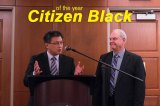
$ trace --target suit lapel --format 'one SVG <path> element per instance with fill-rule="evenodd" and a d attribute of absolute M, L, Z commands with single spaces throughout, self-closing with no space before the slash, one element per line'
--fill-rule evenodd
<path fill-rule="evenodd" d="M 108 63 L 106 64 L 111 64 L 113 55 L 113 52 L 111 52 L 105 57 L 107 58 L 104 58 L 103 62 Z M 110 80 L 111 68 L 107 66 L 106 75 L 107 79 L 105 80 L 109 81 Z"/>
<path fill-rule="evenodd" d="M 45 72 L 45 74 L 50 74 L 50 70 L 49 65 L 47 52 L 45 52 L 44 55 L 43 59 L 42 59 Z"/>
<path fill-rule="evenodd" d="M 107 64 L 110 64 L 111 65 L 113 54 L 113 52 L 111 52 L 108 57 Z M 108 73 L 109 71 L 109 77 L 110 79 L 111 69 L 110 67 Z"/>
<path fill-rule="evenodd" d="M 62 62 L 65 62 L 61 60 L 63 60 L 63 55 L 59 55 L 59 74 L 62 75 L 63 73 L 64 68 L 63 70 L 64 66 L 63 67 L 64 63 Z"/>

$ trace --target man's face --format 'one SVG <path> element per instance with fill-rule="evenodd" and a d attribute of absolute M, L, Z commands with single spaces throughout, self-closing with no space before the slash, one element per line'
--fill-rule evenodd
<path fill-rule="evenodd" d="M 57 55 L 62 53 L 63 49 L 63 41 L 62 37 L 52 37 L 50 43 L 45 43 L 45 45 L 49 53 L 51 53 L 53 55 Z"/>
<path fill-rule="evenodd" d="M 115 52 L 118 52 L 123 49 L 126 41 L 126 39 L 120 37 L 119 33 L 115 31 L 111 33 L 110 38 L 110 45 L 111 49 Z"/>

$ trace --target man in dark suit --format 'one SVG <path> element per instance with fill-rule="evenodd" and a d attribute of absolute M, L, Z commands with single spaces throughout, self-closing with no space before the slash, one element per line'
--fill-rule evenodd
<path fill-rule="evenodd" d="M 96 80 L 94 93 L 93 100 L 93 106 L 103 106 L 104 103 L 105 105 L 106 106 L 142 106 L 144 105 L 145 91 L 145 75 L 146 77 L 144 65 L 141 57 L 137 55 L 127 51 L 125 48 L 125 44 L 127 39 L 127 37 L 124 31 L 120 29 L 114 29 L 110 36 L 110 46 L 112 50 L 111 52 L 101 55 L 100 60 L 106 63 L 111 65 L 115 68 L 119 69 L 139 78 L 143 80 L 143 82 L 128 76 L 122 73 L 108 67 L 103 68 L 105 67 L 100 63 L 98 64 L 96 74 Z M 105 89 L 104 98 L 102 98 L 103 93 L 102 89 L 102 70 L 105 70 L 105 83 L 104 87 Z"/>
<path fill-rule="evenodd" d="M 28 82 L 28 76 L 31 75 L 36 76 L 41 75 L 45 76 L 52 75 L 69 76 L 77 75 L 81 73 L 83 71 L 84 67 L 85 66 L 81 67 L 80 64 L 80 62 L 79 61 L 75 69 L 75 67 L 73 58 L 66 56 L 62 54 L 63 46 L 63 38 L 62 34 L 58 31 L 50 31 L 46 33 L 43 39 L 45 44 L 46 50 L 46 51 L 37 55 L 33 56 L 32 57 L 28 66 L 25 74 L 24 81 L 23 81 L 25 86 L 28 87 L 29 87 Z M 30 88 L 30 93 L 31 95 L 29 103 L 29 106 L 33 106 L 33 95 L 34 93 L 33 88 Z"/>

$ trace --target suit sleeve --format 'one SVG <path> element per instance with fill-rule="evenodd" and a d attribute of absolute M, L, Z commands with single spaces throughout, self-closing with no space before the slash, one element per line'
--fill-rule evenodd
<path fill-rule="evenodd" d="M 73 77 L 75 70 L 75 68 L 74 59 L 71 59 L 71 71 L 70 75 L 72 75 Z"/>
<path fill-rule="evenodd" d="M 101 93 L 102 87 L 102 83 L 101 85 L 102 81 L 101 68 L 101 63 L 98 63 L 98 65 L 96 71 L 96 78 L 94 86 L 93 97 L 93 101 L 92 102 L 93 106 L 101 106 L 102 97 L 101 99 L 102 96 Z M 100 60 L 102 57 L 101 55 Z"/>
<path fill-rule="evenodd" d="M 141 57 L 140 56 L 137 60 L 136 65 L 136 75 L 134 75 L 144 80 L 143 81 L 143 82 L 136 80 L 135 83 L 135 100 L 134 98 L 135 102 L 134 101 L 135 105 L 133 106 L 144 106 L 145 91 L 145 79 L 146 75 L 144 65 Z"/>
<path fill-rule="evenodd" d="M 31 57 L 30 61 L 27 67 L 27 69 L 25 73 L 25 75 L 23 81 L 24 84 L 27 88 L 29 85 L 28 76 L 33 75 L 34 67 L 35 57 Z"/>

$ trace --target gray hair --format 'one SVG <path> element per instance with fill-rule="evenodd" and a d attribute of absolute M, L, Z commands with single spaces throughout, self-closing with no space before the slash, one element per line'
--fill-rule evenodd
<path fill-rule="evenodd" d="M 126 39 L 127 39 L 127 36 L 124 30 L 120 29 L 115 29 L 112 31 L 119 33 L 120 37 Z"/>

